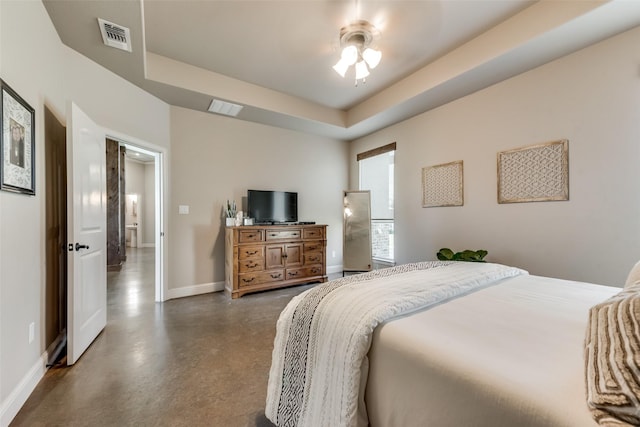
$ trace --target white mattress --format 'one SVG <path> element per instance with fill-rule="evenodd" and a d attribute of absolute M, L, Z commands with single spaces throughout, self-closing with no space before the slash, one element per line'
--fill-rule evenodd
<path fill-rule="evenodd" d="M 518 276 L 477 292 L 418 313 L 386 322 L 376 329 L 369 355 L 370 367 L 365 398 L 370 425 L 383 427 L 402 426 L 442 427 L 559 426 L 596 426 L 586 406 L 585 391 L 583 345 L 589 308 L 621 290 L 616 288 L 535 276 Z"/>

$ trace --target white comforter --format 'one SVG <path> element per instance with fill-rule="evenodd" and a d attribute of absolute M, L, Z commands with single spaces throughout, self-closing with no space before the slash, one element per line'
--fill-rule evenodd
<path fill-rule="evenodd" d="M 310 290 L 293 299 L 279 317 L 273 352 L 265 414 L 276 426 L 344 426 L 367 425 L 366 413 L 357 409 L 363 407 L 363 386 L 368 370 L 367 354 L 374 328 L 383 321 L 446 301 L 496 283 L 505 278 L 526 274 L 524 270 L 495 264 L 426 262 L 401 266 L 336 280 Z"/>
<path fill-rule="evenodd" d="M 585 395 L 584 344 L 589 308 L 619 292 L 620 288 L 528 275 L 509 279 L 474 293 L 439 306 L 384 323 L 375 330 L 369 355 L 370 369 L 366 392 L 366 402 L 371 427 L 379 426 L 570 427 L 597 427 L 587 407 Z"/>

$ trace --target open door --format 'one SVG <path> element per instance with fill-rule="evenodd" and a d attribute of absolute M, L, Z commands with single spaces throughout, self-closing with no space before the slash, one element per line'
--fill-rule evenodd
<path fill-rule="evenodd" d="M 106 299 L 106 183 L 105 132 L 74 104 L 69 102 L 67 109 L 67 180 L 68 202 L 67 216 L 68 244 L 68 281 L 67 364 L 71 365 L 75 363 L 103 329 L 106 325 L 107 312 Z"/>

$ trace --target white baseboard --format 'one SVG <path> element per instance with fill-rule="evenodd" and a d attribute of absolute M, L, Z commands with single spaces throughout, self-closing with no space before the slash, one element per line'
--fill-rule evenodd
<path fill-rule="evenodd" d="M 16 387 L 1 404 L 0 409 L 0 426 L 4 427 L 8 426 L 24 404 L 46 372 L 47 368 L 48 353 L 46 350 L 36 361 L 29 371 L 25 375 Z"/>
<path fill-rule="evenodd" d="M 208 283 L 172 289 L 168 289 L 166 294 L 167 298 L 165 299 L 171 299 L 180 298 L 198 295 L 208 293 L 220 291 L 224 290 L 224 282 L 211 282 L 213 283 Z"/>
<path fill-rule="evenodd" d="M 327 274 L 340 273 L 342 273 L 343 269 L 343 266 L 341 265 L 336 265 L 332 266 L 327 266 L 326 271 L 327 269 Z"/>

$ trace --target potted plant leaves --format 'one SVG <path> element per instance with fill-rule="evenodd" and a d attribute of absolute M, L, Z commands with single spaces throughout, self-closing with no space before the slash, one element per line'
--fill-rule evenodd
<path fill-rule="evenodd" d="M 487 262 L 483 259 L 489 252 L 485 250 L 466 250 L 459 252 L 454 253 L 451 249 L 447 248 L 443 248 L 438 251 L 437 256 L 438 260 L 449 261 L 455 261 L 478 262 Z"/>

